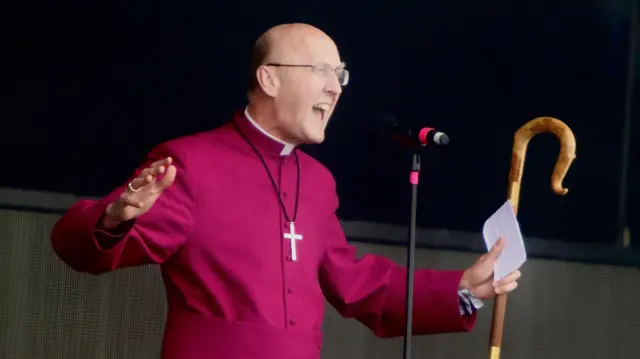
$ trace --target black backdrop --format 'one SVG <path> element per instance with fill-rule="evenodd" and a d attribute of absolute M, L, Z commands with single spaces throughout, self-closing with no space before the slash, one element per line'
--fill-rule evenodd
<path fill-rule="evenodd" d="M 565 198 L 553 194 L 548 183 L 560 147 L 552 136 L 540 136 L 531 143 L 525 168 L 520 215 L 524 234 L 573 241 L 614 243 L 617 225 L 629 25 L 628 0 L 589 2 L 575 0 L 555 1 L 393 1 L 277 1 L 265 2 L 135 1 L 92 2 L 88 1 L 34 1 L 7 16 L 8 64 L 1 70 L 9 86 L 3 85 L 1 113 L 4 162 L 0 186 L 34 189 L 98 196 L 122 182 L 150 147 L 169 138 L 215 127 L 226 121 L 232 111 L 245 105 L 248 59 L 253 40 L 269 27 L 282 22 L 301 21 L 317 25 L 334 37 L 353 76 L 329 128 L 326 144 L 305 148 L 335 172 L 342 201 L 342 219 L 406 223 L 409 209 L 408 173 L 411 158 L 406 153 L 376 144 L 363 134 L 374 111 L 387 111 L 408 122 L 435 126 L 447 132 L 453 141 L 447 150 L 436 149 L 424 157 L 419 225 L 423 226 L 480 231 L 484 220 L 505 200 L 512 136 L 519 126 L 537 116 L 555 116 L 569 124 L 577 138 L 578 156 L 565 183 L 571 190 Z M 638 218 L 637 180 L 640 167 L 631 155 L 627 218 Z M 634 143 L 631 154 L 640 152 Z"/>

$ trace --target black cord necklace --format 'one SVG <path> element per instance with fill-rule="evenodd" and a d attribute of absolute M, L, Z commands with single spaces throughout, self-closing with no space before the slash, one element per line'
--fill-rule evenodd
<path fill-rule="evenodd" d="M 290 218 L 280 194 L 280 192 L 275 180 L 262 156 L 254 145 L 240 129 L 235 120 L 234 119 L 233 125 L 243 138 L 251 147 L 262 163 L 270 179 L 280 204 L 286 219 L 290 227 L 290 233 L 284 235 L 286 239 L 291 239 L 292 260 L 296 261 L 295 241 L 302 239 L 301 235 L 295 233 L 295 226 L 294 224 L 297 217 L 298 209 L 300 185 L 300 165 L 298 156 L 296 151 L 294 151 L 294 156 L 296 160 L 297 175 L 296 194 L 293 218 Z"/>

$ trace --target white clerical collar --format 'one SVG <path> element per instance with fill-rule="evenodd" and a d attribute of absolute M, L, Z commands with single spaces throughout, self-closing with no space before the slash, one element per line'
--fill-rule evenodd
<path fill-rule="evenodd" d="M 269 133 L 260 126 L 253 120 L 248 111 L 248 107 L 246 107 L 244 113 L 249 122 L 262 133 L 269 138 L 283 145 L 283 147 L 280 153 L 281 156 L 285 156 L 290 155 L 295 147 L 295 145 L 286 142 L 277 138 Z"/>

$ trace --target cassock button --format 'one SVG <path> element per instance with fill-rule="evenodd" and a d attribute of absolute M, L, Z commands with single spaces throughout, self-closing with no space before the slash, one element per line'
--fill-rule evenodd
<path fill-rule="evenodd" d="M 282 196 L 286 198 L 287 196 L 288 198 L 288 196 L 287 192 L 282 192 Z"/>
<path fill-rule="evenodd" d="M 288 292 L 289 294 L 293 294 L 293 288 L 289 287 L 291 288 L 288 288 Z"/>
<path fill-rule="evenodd" d="M 296 325 L 297 322 L 295 318 L 291 319 L 290 318 L 289 324 L 293 326 Z"/>
<path fill-rule="evenodd" d="M 291 255 L 287 255 L 286 260 L 288 261 L 292 261 L 292 256 Z"/>

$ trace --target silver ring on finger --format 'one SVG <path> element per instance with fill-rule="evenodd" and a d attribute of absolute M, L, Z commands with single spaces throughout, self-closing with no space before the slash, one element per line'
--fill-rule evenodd
<path fill-rule="evenodd" d="M 132 185 L 132 182 L 129 182 L 128 186 L 127 186 L 130 191 L 135 193 L 135 192 L 139 191 L 139 187 L 138 189 L 134 189 Z"/>

